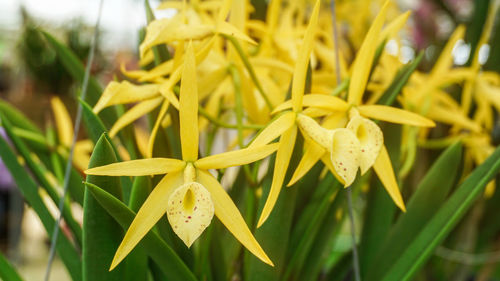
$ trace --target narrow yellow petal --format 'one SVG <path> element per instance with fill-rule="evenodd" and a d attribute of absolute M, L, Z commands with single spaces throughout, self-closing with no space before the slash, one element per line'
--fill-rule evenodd
<path fill-rule="evenodd" d="M 367 82 L 372 65 L 375 52 L 378 46 L 375 42 L 378 42 L 382 27 L 386 17 L 386 13 L 389 1 L 387 1 L 384 5 L 372 24 L 359 50 L 352 67 L 352 71 L 351 80 L 349 84 L 348 99 L 349 104 L 357 105 L 360 104 Z"/>
<path fill-rule="evenodd" d="M 228 72 L 227 67 L 221 67 L 219 68 L 211 71 L 198 79 L 199 99 L 202 100 L 213 92 L 222 82 L 227 76 Z"/>
<path fill-rule="evenodd" d="M 147 149 L 149 136 L 145 129 L 143 127 L 135 125 L 134 128 L 134 133 L 138 149 L 140 153 L 143 157 L 147 157 Z"/>
<path fill-rule="evenodd" d="M 252 234 L 238 209 L 235 205 L 230 197 L 216 179 L 206 171 L 198 170 L 197 179 L 210 193 L 214 204 L 215 214 L 219 219 L 234 236 L 241 243 L 253 254 L 261 260 L 269 265 L 273 266 L 272 262 L 261 247 Z"/>
<path fill-rule="evenodd" d="M 153 156 L 154 142 L 155 142 L 158 131 L 163 119 L 164 119 L 167 112 L 169 106 L 169 102 L 166 100 L 164 100 L 157 117 L 149 138 L 147 152 L 148 152 L 147 157 L 150 158 Z"/>
<path fill-rule="evenodd" d="M 315 142 L 307 142 L 305 150 L 303 155 L 292 177 L 287 186 L 291 186 L 299 180 L 319 161 L 324 154 L 326 154 L 326 150 Z"/>
<path fill-rule="evenodd" d="M 119 104 L 126 104 L 140 101 L 152 98 L 159 95 L 159 85 L 154 84 L 136 85 L 132 84 L 127 81 L 118 82 L 112 81 L 107 86 L 99 100 L 93 109 L 94 113 L 99 113 L 103 109 L 109 106 Z"/>
<path fill-rule="evenodd" d="M 457 41 L 463 38 L 465 33 L 465 26 L 460 24 L 455 30 L 448 40 L 444 48 L 441 52 L 441 54 L 434 66 L 431 72 L 431 76 L 439 75 L 449 70 L 449 69 L 453 64 L 453 49 L 456 45 Z"/>
<path fill-rule="evenodd" d="M 181 67 L 175 68 L 173 66 L 173 60 L 170 60 L 164 63 L 171 62 L 172 69 L 167 72 L 161 72 L 160 69 L 157 71 L 150 71 L 145 75 L 141 76 L 139 79 L 140 82 L 149 81 L 153 81 L 156 79 L 169 73 L 172 73 L 168 80 L 167 86 L 162 86 L 161 91 L 165 93 L 169 90 L 171 90 L 174 85 L 180 80 L 182 69 Z M 217 37 L 214 36 L 205 43 L 196 53 L 196 65 L 200 64 L 208 55 L 213 48 L 213 46 L 216 41 Z M 165 71 L 168 70 L 168 66 L 165 66 Z"/>
<path fill-rule="evenodd" d="M 74 148 L 74 152 L 73 163 L 77 168 L 80 171 L 87 169 L 90 161 L 90 156 L 92 152 L 94 147 L 94 143 L 90 140 L 88 139 L 84 139 L 86 140 L 77 141 Z"/>
<path fill-rule="evenodd" d="M 309 24 L 306 30 L 302 44 L 299 51 L 299 55 L 296 62 L 293 77 L 291 94 L 292 98 L 293 108 L 294 111 L 301 111 L 302 105 L 302 98 L 304 94 L 306 77 L 310 56 L 314 40 L 315 33 L 318 20 L 319 10 L 321 1 L 317 0 L 314 7 L 313 11 L 309 20 Z"/>
<path fill-rule="evenodd" d="M 374 169 L 379 179 L 382 183 L 390 196 L 396 205 L 404 212 L 406 211 L 405 205 L 400 192 L 394 173 L 390 158 L 386 149 L 384 145 L 380 152 L 378 157 L 373 166 Z"/>
<path fill-rule="evenodd" d="M 329 153 L 325 153 L 321 156 L 321 160 L 328 169 L 341 184 L 345 186 L 343 187 L 347 187 L 350 185 L 345 185 L 345 183 L 344 179 L 339 176 L 333 165 L 331 158 L 331 154 Z"/>
<path fill-rule="evenodd" d="M 383 134 L 380 128 L 372 121 L 368 119 L 364 118 L 360 116 L 354 116 L 347 125 L 347 129 L 351 130 L 359 141 L 360 148 L 359 159 L 359 164 L 361 171 L 362 175 L 371 167 L 377 158 L 383 145 Z"/>
<path fill-rule="evenodd" d="M 164 174 L 178 171 L 184 168 L 185 162 L 177 159 L 165 158 L 150 158 L 148 159 L 141 159 L 115 163 L 89 169 L 84 171 L 86 175 L 124 176 L 140 176 Z"/>
<path fill-rule="evenodd" d="M 257 146 L 218 154 L 210 156 L 200 159 L 195 162 L 195 167 L 205 170 L 212 169 L 221 169 L 229 167 L 236 166 L 245 165 L 256 161 L 262 159 L 266 157 L 278 149 L 279 143 L 267 144 L 269 145 Z"/>
<path fill-rule="evenodd" d="M 291 112 L 287 112 L 280 116 L 275 120 L 270 123 L 266 128 L 261 131 L 249 146 L 249 147 L 253 147 L 260 146 L 267 144 L 275 139 L 282 134 L 291 127 L 292 127 L 295 121 L 295 113 Z"/>
<path fill-rule="evenodd" d="M 66 108 L 62 102 L 56 95 L 51 98 L 51 105 L 54 116 L 55 123 L 59 140 L 61 144 L 68 148 L 71 147 L 73 136 L 73 127 L 71 118 Z"/>
<path fill-rule="evenodd" d="M 380 105 L 363 105 L 358 107 L 360 114 L 366 117 L 374 119 L 379 120 L 385 121 L 393 123 L 424 127 L 434 127 L 435 123 L 431 120 L 415 113 L 408 111 L 388 106 Z"/>
<path fill-rule="evenodd" d="M 202 184 L 195 182 L 189 182 L 179 187 L 169 196 L 167 212 L 167 218 L 174 232 L 185 244 L 189 248 L 192 244 L 203 232 L 210 224 L 214 214 L 214 205 L 212 201 L 210 193 Z"/>
<path fill-rule="evenodd" d="M 229 12 L 232 4 L 232 0 L 223 0 L 223 1 L 218 14 L 217 17 L 217 22 L 219 23 L 223 21 L 227 18 Z"/>
<path fill-rule="evenodd" d="M 343 182 L 345 187 L 350 186 L 355 180 L 360 160 L 360 144 L 356 136 L 351 130 L 343 128 L 334 129 L 330 160 L 336 175 L 342 179 L 341 182 Z"/>
<path fill-rule="evenodd" d="M 296 139 L 297 131 L 297 126 L 292 126 L 281 136 L 278 150 L 275 162 L 271 187 L 267 198 L 261 214 L 256 227 L 260 227 L 267 219 L 271 213 L 277 200 L 283 185 L 284 178 L 287 171 L 290 159 L 291 158 Z"/>
<path fill-rule="evenodd" d="M 330 152 L 332 140 L 332 135 L 333 131 L 326 129 L 321 126 L 312 118 L 303 114 L 299 113 L 296 120 L 297 124 L 301 131 L 303 136 L 310 141 L 314 141 L 326 150 Z"/>
<path fill-rule="evenodd" d="M 170 195 L 177 187 L 183 185 L 183 176 L 182 172 L 177 172 L 165 176 L 152 191 L 138 212 L 128 229 L 121 243 L 116 252 L 111 265 L 110 270 L 116 267 L 131 251 L 165 213 L 167 210 L 167 206 Z"/>
<path fill-rule="evenodd" d="M 198 144 L 199 139 L 198 124 L 198 96 L 195 57 L 192 42 L 190 42 L 188 46 L 182 75 L 180 93 L 179 111 L 180 125 L 180 132 L 182 152 L 183 159 L 187 161 L 195 161 L 198 157 Z"/>
<path fill-rule="evenodd" d="M 307 107 L 311 107 L 333 111 L 345 111 L 350 107 L 345 101 L 338 97 L 321 94 L 308 94 L 303 97 L 303 106 Z M 293 101 L 289 100 L 279 105 L 273 110 L 272 115 L 278 112 L 292 107 L 292 102 Z"/>
<path fill-rule="evenodd" d="M 114 137 L 120 130 L 151 111 L 160 105 L 163 100 L 163 97 L 159 97 L 143 101 L 133 107 L 120 117 L 115 123 L 111 129 L 109 133 L 110 137 Z"/>
<path fill-rule="evenodd" d="M 463 115 L 463 113 L 452 110 L 447 109 L 437 106 L 433 106 L 426 115 L 427 117 L 432 119 L 436 121 L 451 125 L 454 125 L 468 129 L 474 132 L 481 132 L 481 127 L 476 123 L 472 120 Z"/>
<path fill-rule="evenodd" d="M 411 13 L 412 12 L 408 11 L 400 15 L 392 21 L 386 25 L 386 27 L 382 30 L 381 35 L 377 44 L 377 46 L 383 42 L 385 40 L 389 39 L 393 37 L 403 28 L 407 21 Z"/>
<path fill-rule="evenodd" d="M 210 26 L 199 24 L 185 24 L 177 18 L 171 18 L 167 19 L 159 19 L 148 24 L 145 37 L 139 48 L 141 57 L 144 57 L 146 52 L 152 47 L 156 45 L 177 41 L 192 40 L 199 40 L 207 37 L 213 34 L 214 28 Z"/>
<path fill-rule="evenodd" d="M 218 23 L 217 28 L 217 32 L 243 40 L 250 43 L 254 45 L 258 44 L 251 38 L 247 35 L 231 24 L 225 21 L 222 21 Z"/>

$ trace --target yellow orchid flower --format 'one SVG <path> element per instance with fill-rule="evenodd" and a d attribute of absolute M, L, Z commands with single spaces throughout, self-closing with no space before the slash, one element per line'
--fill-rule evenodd
<path fill-rule="evenodd" d="M 248 148 L 258 147 L 268 143 L 280 136 L 279 145 L 276 158 L 272 181 L 270 191 L 257 225 L 258 228 L 267 220 L 276 202 L 282 187 L 286 171 L 288 167 L 295 143 L 298 128 L 295 122 L 297 117 L 297 113 L 301 111 L 302 97 L 305 87 L 305 83 L 307 68 L 312 47 L 318 19 L 320 5 L 320 1 L 317 0 L 312 12 L 309 23 L 303 41 L 295 67 L 292 80 L 292 88 L 293 112 L 288 111 L 269 124 L 253 141 Z"/>
<path fill-rule="evenodd" d="M 187 49 L 181 82 L 179 107 L 182 160 L 166 158 L 141 159 L 107 165 L 86 170 L 85 174 L 96 175 L 119 176 L 137 176 L 166 174 L 154 189 L 136 215 L 116 253 L 110 268 L 115 268 L 166 212 L 173 230 L 189 248 L 210 223 L 214 213 L 234 236 L 252 253 L 267 264 L 273 265 L 250 231 L 239 211 L 219 182 L 207 171 L 211 169 L 219 169 L 251 163 L 267 156 L 277 149 L 277 144 L 266 145 L 218 154 L 198 159 L 198 94 L 196 82 L 196 65 L 193 47 L 191 41 Z"/>
<path fill-rule="evenodd" d="M 383 24 L 387 7 L 387 3 L 378 15 L 369 31 L 352 67 L 352 74 L 347 98 L 347 102 L 337 97 L 318 94 L 310 94 L 302 96 L 292 90 L 292 100 L 284 103 L 276 108 L 275 112 L 290 108 L 297 112 L 295 120 L 306 138 L 314 141 L 321 146 L 324 150 L 313 147 L 309 152 L 305 154 L 292 180 L 297 181 L 302 176 L 321 158 L 339 180 L 347 187 L 354 181 L 358 167 L 363 175 L 372 165 L 384 186 L 396 205 L 405 210 L 404 204 L 400 193 L 386 149 L 383 144 L 383 135 L 380 129 L 370 118 L 396 123 L 416 126 L 431 127 L 435 125 L 432 121 L 409 111 L 382 105 L 360 105 L 377 45 L 371 43 L 377 40 Z M 349 120 L 344 128 L 330 130 L 322 128 L 315 120 L 303 113 L 298 112 L 302 105 L 336 112 L 336 115 L 349 115 Z M 283 121 L 291 113 L 286 113 L 280 117 Z M 330 159 L 324 157 L 325 152 L 330 155 Z M 267 138 L 271 141 L 275 135 Z"/>

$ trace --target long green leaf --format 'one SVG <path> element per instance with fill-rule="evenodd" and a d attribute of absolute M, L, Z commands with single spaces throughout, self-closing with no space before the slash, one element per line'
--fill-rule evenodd
<path fill-rule="evenodd" d="M 265 264 L 254 256 L 246 252 L 245 259 L 245 280 L 253 281 L 266 280 L 278 280 L 287 265 L 286 262 L 286 254 L 288 242 L 290 235 L 296 199 L 298 192 L 298 188 L 296 183 L 293 187 L 283 187 L 271 215 L 263 225 L 255 231 L 255 236 L 257 240 L 273 262 L 275 267 Z M 300 159 L 302 152 L 303 139 L 298 136 L 285 178 L 284 184 L 289 181 Z M 263 207 L 270 190 L 274 168 L 274 161 L 270 161 L 270 164 L 266 178 L 263 184 L 263 192 L 259 204 L 259 215 Z"/>
<path fill-rule="evenodd" d="M 107 133 L 108 131 L 102 121 L 98 116 L 94 114 L 90 105 L 86 102 L 79 98 L 80 105 L 82 106 L 82 119 L 89 137 L 95 145 L 103 133 Z"/>
<path fill-rule="evenodd" d="M 148 258 L 146 250 L 140 247 L 136 247 L 128 256 L 126 261 L 127 265 L 126 272 L 126 280 L 134 281 L 137 280 L 147 280 L 148 264 Z M 137 212 L 140 208 L 150 193 L 151 191 L 151 183 L 149 177 L 145 176 L 135 178 L 132 186 L 130 198 L 129 203 L 129 207 L 132 211 Z"/>
<path fill-rule="evenodd" d="M 49 44 L 55 51 L 62 64 L 72 77 L 76 81 L 81 84 L 83 81 L 85 70 L 84 66 L 75 54 L 66 46 L 60 42 L 47 32 L 41 31 Z M 92 77 L 89 77 L 86 99 L 85 100 L 90 106 L 94 106 L 97 102 L 101 95 L 102 89 L 97 80 Z M 104 110 L 100 113 L 106 125 L 111 126 L 117 119 L 116 112 L 112 111 L 112 107 Z"/>
<path fill-rule="evenodd" d="M 60 200 L 60 196 L 53 185 L 49 181 L 46 175 L 46 170 L 43 169 L 39 162 L 35 161 L 32 156 L 31 152 L 21 139 L 16 136 L 13 132 L 11 124 L 7 118 L 3 117 L 2 120 L 2 124 L 5 130 L 18 152 L 24 159 L 28 167 L 42 187 L 46 190 L 53 202 L 58 205 Z M 65 201 L 65 206 L 62 213 L 65 221 L 71 230 L 79 246 L 81 245 L 82 239 L 82 231 L 80 225 L 73 217 L 71 213 L 71 209 L 68 201 Z M 76 186 L 72 186 L 71 189 L 77 189 L 82 187 L 81 182 Z"/>
<path fill-rule="evenodd" d="M 123 236 L 123 231 L 119 224 L 115 221 L 88 191 L 88 188 L 85 192 L 83 208 L 83 247 L 82 251 L 83 263 L 83 280 L 123 280 L 125 276 L 125 272 L 124 263 L 112 271 L 109 270 L 114 254 L 120 243 Z M 89 163 L 89 168 L 101 166 L 116 162 L 116 158 L 113 149 L 104 134 L 103 134 L 96 144 Z M 121 188 L 119 178 L 115 177 L 88 175 L 86 181 L 90 183 L 102 186 L 107 191 L 117 198 L 121 198 Z"/>
<path fill-rule="evenodd" d="M 0 252 L 0 279 L 6 281 L 21 281 L 23 280 L 16 270 L 2 254 Z"/>
<path fill-rule="evenodd" d="M 197 279 L 185 264 L 170 247 L 170 246 L 163 241 L 156 232 L 150 231 L 141 241 L 136 247 L 142 247 L 155 262 L 170 280 L 196 281 Z M 95 185 L 86 182 L 87 188 L 106 211 L 120 224 L 123 229 L 127 229 L 132 222 L 136 214 L 119 200 L 107 192 Z"/>
<path fill-rule="evenodd" d="M 340 232 L 346 211 L 344 190 L 341 190 L 334 199 L 327 212 L 327 214 L 320 224 L 321 226 L 317 234 L 307 258 L 306 258 L 302 269 L 297 280 L 316 280 L 332 250 L 333 243 Z M 332 185 L 338 185 L 338 184 L 331 173 L 325 176 L 331 178 Z"/>
<path fill-rule="evenodd" d="M 330 206 L 334 202 L 332 200 L 341 187 L 339 183 L 335 181 L 332 177 L 328 177 L 318 184 L 311 180 L 318 179 L 321 171 L 324 167 L 321 162 L 315 166 L 319 166 L 316 173 L 313 173 L 314 170 L 310 171 L 304 178 L 301 187 L 311 193 L 311 188 L 315 186 L 313 196 L 304 209 L 297 222 L 295 223 L 289 245 L 290 258 L 287 262 L 287 266 L 281 280 L 296 280 L 312 247 L 318 233 L 321 227 L 321 223 L 324 219 Z M 312 175 L 312 178 L 307 177 Z"/>
<path fill-rule="evenodd" d="M 368 195 L 367 206 L 365 210 L 365 215 L 363 225 L 359 250 L 360 252 L 360 264 L 361 276 L 364 277 L 364 274 L 373 261 L 381 246 L 381 242 L 385 239 L 393 223 L 397 208 L 390 196 L 388 194 L 380 180 L 375 176 L 372 182 Z M 401 125 L 385 123 L 381 126 L 384 132 L 384 141 L 389 153 L 394 173 L 398 176 L 399 166 L 400 151 L 401 139 Z"/>
<path fill-rule="evenodd" d="M 42 134 L 40 130 L 20 111 L 8 103 L 4 101 L 0 100 L 0 111 L 4 116 L 10 120 L 13 125 L 13 126 L 29 131 L 36 133 L 40 135 Z"/>
<path fill-rule="evenodd" d="M 49 236 L 52 236 L 52 232 L 54 228 L 55 221 L 48 210 L 38 192 L 38 187 L 37 185 L 19 162 L 16 156 L 4 139 L 0 137 L 0 156 L 14 179 L 23 196 L 37 214 Z M 65 235 L 60 235 L 56 244 L 56 248 L 57 252 L 61 258 L 73 280 L 77 281 L 82 280 L 81 273 L 81 260 L 76 250 Z M 64 233 L 61 229 L 60 233 Z"/>
<path fill-rule="evenodd" d="M 483 163 L 474 170 L 441 207 L 410 244 L 408 244 L 405 250 L 384 274 L 379 280 L 391 281 L 392 280 L 410 280 L 423 265 L 432 254 L 435 248 L 442 242 L 471 206 L 477 197 L 483 192 L 486 185 L 493 176 L 497 174 L 500 169 L 500 148 L 497 148 Z"/>
<path fill-rule="evenodd" d="M 456 143 L 443 152 L 429 170 L 421 181 L 407 205 L 407 212 L 400 216 L 388 236 L 384 237 L 378 241 L 380 245 L 377 256 L 373 261 L 370 268 L 365 268 L 368 272 L 367 276 L 379 276 L 389 268 L 399 257 L 404 251 L 408 245 L 416 236 L 445 200 L 457 178 L 461 164 L 462 144 Z"/>

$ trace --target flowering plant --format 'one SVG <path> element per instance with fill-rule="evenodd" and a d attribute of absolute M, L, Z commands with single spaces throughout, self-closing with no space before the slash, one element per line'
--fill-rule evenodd
<path fill-rule="evenodd" d="M 482 69 L 476 48 L 469 66 L 453 67 L 452 49 L 464 36 L 465 26 L 457 26 L 430 72 L 417 71 L 423 53 L 405 62 L 400 53 L 410 12 L 402 13 L 390 2 L 372 1 L 373 6 L 356 1 L 269 1 L 264 19 L 253 16 L 259 12 L 247 1 L 217 1 L 164 2 L 157 8 L 175 10 L 171 18 L 155 19 L 146 0 L 148 23 L 139 51 L 141 69 L 122 69 L 125 80 L 109 82 L 103 90 L 93 77 L 88 82 L 87 96 L 78 100 L 88 138 L 74 143 L 73 122 L 59 98 L 51 99 L 55 128 L 48 127 L 45 135 L 11 105 L 0 102 L 0 121 L 15 149 L 0 138 L 0 155 L 30 206 L 37 212 L 50 237 L 57 223 L 42 199 L 47 194 L 54 203 L 63 202 L 61 216 L 70 230 L 56 237 L 54 246 L 73 280 L 347 280 L 409 280 L 434 270 L 451 277 L 453 268 L 425 266 L 441 243 L 453 244 L 461 240 L 457 224 L 466 224 L 467 210 L 478 208 L 494 208 L 499 196 L 494 179 L 500 168 L 500 151 L 491 139 L 500 105 L 500 77 L 497 72 Z M 51 35 L 43 33 L 76 81 L 85 80 L 83 68 L 74 55 Z M 478 45 L 488 43 L 498 5 L 492 0 Z M 477 242 L 483 246 L 494 242 L 500 228 L 494 225 Z M 7 280 L 21 279 L 4 259 L 0 275 Z M 83 210 L 83 222 L 79 222 L 69 205 L 76 205 Z M 457 84 L 463 89 L 456 95 L 448 87 Z M 64 199 L 60 186 L 68 186 L 69 196 Z M 69 170 L 63 171 L 64 162 L 73 159 Z M 147 118 L 147 128 L 136 121 Z M 481 275 L 485 268 L 469 269 Z M 32 174 L 23 168 L 24 162 Z"/>

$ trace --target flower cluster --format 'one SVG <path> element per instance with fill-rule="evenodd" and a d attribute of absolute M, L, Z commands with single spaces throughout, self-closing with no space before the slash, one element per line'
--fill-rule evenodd
<path fill-rule="evenodd" d="M 251 18 L 252 8 L 246 1 L 165 2 L 158 9 L 175 9 L 176 14 L 170 18 L 152 20 L 147 27 L 144 40 L 140 46 L 141 65 L 156 65 L 151 68 L 122 71 L 131 81 L 110 82 L 93 110 L 97 113 L 109 106 L 120 104 L 134 104 L 117 121 L 109 132 L 113 138 L 125 127 L 147 114 L 154 117 L 143 158 L 94 168 L 84 171 L 89 175 L 128 176 L 165 175 L 141 207 L 116 253 L 112 269 L 124 258 L 165 213 L 173 230 L 189 248 L 210 223 L 214 214 L 249 251 L 268 264 L 272 263 L 253 235 L 234 203 L 210 170 L 216 171 L 234 166 L 249 165 L 276 152 L 271 188 L 257 224 L 259 228 L 271 215 L 284 183 L 290 160 L 299 134 L 305 139 L 300 161 L 287 185 L 291 186 L 299 180 L 320 160 L 345 188 L 350 186 L 359 175 L 363 175 L 372 167 L 395 204 L 404 212 L 405 207 L 384 140 L 384 134 L 378 122 L 382 121 L 405 125 L 405 132 L 410 138 L 420 132 L 424 141 L 435 121 L 452 125 L 452 137 L 461 136 L 470 144 L 470 154 L 476 163 L 483 161 L 492 150 L 481 145 L 492 126 L 492 107 L 499 109 L 498 93 L 500 82 L 498 75 L 481 71 L 476 54 L 470 68 L 452 68 L 451 54 L 454 44 L 463 36 L 464 30 L 458 27 L 430 75 L 414 72 L 398 98 L 403 109 L 380 101 L 399 70 L 405 66 L 397 57 L 382 50 L 387 41 L 400 42 L 399 32 L 405 25 L 410 13 L 398 14 L 396 8 L 389 3 L 382 4 L 374 19 L 365 6 L 352 13 L 353 5 L 339 5 L 338 17 L 355 29 L 336 41 L 334 37 L 332 15 L 319 0 L 312 5 L 305 5 L 299 1 L 271 1 L 264 21 Z M 237 131 L 238 150 L 200 157 L 200 137 L 208 134 L 215 126 Z M 158 131 L 171 127 L 178 131 L 182 154 L 181 159 L 154 157 Z M 466 80 L 463 104 L 459 104 L 443 90 L 444 86 Z M 474 99 L 478 107 L 473 120 L 468 117 L 470 105 Z M 488 38 L 489 30 L 485 29 L 484 41 Z M 341 81 L 335 82 L 337 72 Z M 372 22 L 366 30 L 366 22 Z"/>

